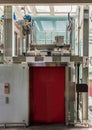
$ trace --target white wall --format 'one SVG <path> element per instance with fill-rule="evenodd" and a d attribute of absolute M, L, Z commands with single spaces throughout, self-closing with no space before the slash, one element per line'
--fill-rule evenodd
<path fill-rule="evenodd" d="M 22 65 L 15 64 L 11 65 L 0 65 L 0 123 L 4 123 L 9 122 L 13 123 L 14 122 L 18 122 L 22 123 L 23 121 L 24 119 L 25 121 L 25 123 L 28 124 L 28 90 L 29 86 L 28 83 L 29 85 L 28 74 L 28 69 L 27 65 Z M 4 94 L 4 87 L 3 87 L 5 82 L 8 82 L 10 85 L 10 94 Z M 5 98 L 6 96 L 9 97 L 9 104 L 6 104 L 5 102 Z"/>

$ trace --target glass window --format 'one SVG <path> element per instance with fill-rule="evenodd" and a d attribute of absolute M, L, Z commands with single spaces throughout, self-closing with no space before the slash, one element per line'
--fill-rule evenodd
<path fill-rule="evenodd" d="M 35 6 L 35 7 L 38 13 L 39 12 L 50 12 L 50 10 L 49 6 Z"/>
<path fill-rule="evenodd" d="M 54 6 L 54 11 L 57 12 L 64 12 L 62 13 L 67 12 L 76 12 L 77 6 Z"/>
<path fill-rule="evenodd" d="M 52 31 L 53 29 L 53 23 L 50 21 L 46 21 L 48 20 L 44 21 L 41 21 L 42 27 L 44 31 Z"/>
<path fill-rule="evenodd" d="M 70 42 L 70 34 L 69 30 L 66 34 L 66 29 L 67 31 L 66 27 L 68 18 L 66 17 L 55 17 L 57 18 L 51 17 L 36 17 L 35 19 L 34 17 L 35 24 L 36 22 L 36 26 L 37 34 L 36 32 L 37 36 L 36 34 L 37 40 L 37 44 L 55 44 L 56 40 L 55 42 L 55 37 L 58 36 L 63 36 L 64 38 L 64 42 L 65 44 L 69 44 Z"/>

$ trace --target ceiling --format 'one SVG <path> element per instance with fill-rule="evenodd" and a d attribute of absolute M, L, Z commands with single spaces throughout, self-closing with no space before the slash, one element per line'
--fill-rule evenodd
<path fill-rule="evenodd" d="M 54 5 L 48 4 L 49 5 L 43 4 L 38 4 L 40 5 L 35 4 L 30 6 L 31 5 L 27 6 L 29 5 L 23 5 L 23 3 L 20 7 L 20 5 L 16 5 L 12 7 L 16 8 L 14 10 L 16 13 L 18 19 L 22 19 L 25 14 L 28 14 L 32 16 L 32 17 L 43 16 L 67 16 L 69 12 L 70 14 L 70 15 L 75 17 L 78 16 L 78 9 L 79 5 L 78 5 L 76 4 L 71 4 L 73 5 L 68 4 L 64 5 L 66 4 L 61 5 L 63 4 L 56 5 L 58 4 L 52 4 Z M 4 5 L 0 5 L 0 16 L 4 14 Z M 92 18 L 92 6 L 90 3 L 90 7 L 89 5 L 91 12 L 90 14 Z M 84 5 L 80 5 L 80 6 L 82 6 Z"/>
<path fill-rule="evenodd" d="M 30 14 L 32 16 L 55 16 L 68 15 L 66 14 L 71 13 L 71 15 L 75 15 L 77 11 L 77 6 L 75 5 L 61 5 L 63 6 L 59 5 L 57 6 L 53 6 L 39 5 L 40 6 L 36 5 L 34 6 L 18 6 L 19 9 L 23 15 L 26 14 Z"/>
<path fill-rule="evenodd" d="M 12 6 L 14 7 L 14 11 L 16 14 L 18 19 L 22 19 L 25 14 L 28 14 L 32 16 L 32 17 L 43 16 L 67 16 L 69 12 L 72 16 L 76 16 L 77 12 L 77 10 L 78 6 L 74 5 L 52 5 L 54 6 L 48 5 L 31 5 L 33 6 L 21 5 L 21 6 L 19 5 L 17 6 Z M 0 6 L 0 15 L 3 15 L 4 13 L 4 6 Z"/>

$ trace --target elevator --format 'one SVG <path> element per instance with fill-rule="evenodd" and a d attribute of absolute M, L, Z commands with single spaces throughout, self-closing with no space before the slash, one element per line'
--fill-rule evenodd
<path fill-rule="evenodd" d="M 29 86 L 30 84 L 29 91 L 29 113 L 30 111 L 29 118 L 30 122 L 37 123 L 65 123 L 65 67 L 30 67 L 29 70 Z"/>

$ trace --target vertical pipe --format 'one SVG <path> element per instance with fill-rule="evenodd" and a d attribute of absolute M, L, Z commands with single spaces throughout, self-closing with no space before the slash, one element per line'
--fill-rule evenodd
<path fill-rule="evenodd" d="M 27 33 L 26 42 L 26 53 L 28 50 L 28 45 L 29 35 L 29 31 L 27 29 Z"/>
<path fill-rule="evenodd" d="M 76 99 L 75 102 L 76 114 L 76 122 L 78 117 L 77 114 L 78 116 L 77 109 L 77 94 L 76 92 L 75 99 Z M 77 64 L 76 61 L 74 67 L 75 65 L 75 84 L 77 84 Z"/>
<path fill-rule="evenodd" d="M 67 27 L 67 23 L 66 25 L 66 44 L 68 44 L 68 34 Z"/>
<path fill-rule="evenodd" d="M 79 121 L 79 92 L 77 92 L 77 121 Z M 79 73 L 80 67 L 79 69 L 80 65 L 78 62 L 77 67 L 77 84 L 79 84 Z"/>
<path fill-rule="evenodd" d="M 79 80 L 80 72 L 79 74 L 80 70 L 80 64 L 78 62 L 77 67 L 77 82 L 79 85 Z"/>
<path fill-rule="evenodd" d="M 22 43 L 22 52 L 25 56 L 26 52 L 26 38 L 24 36 Z"/>
<path fill-rule="evenodd" d="M 73 47 L 73 40 L 72 42 L 73 36 L 73 23 L 71 23 L 71 27 L 70 34 L 70 47 Z M 71 49 L 71 55 L 73 53 Z"/>
<path fill-rule="evenodd" d="M 78 7 L 78 55 L 80 55 L 80 7 Z"/>
<path fill-rule="evenodd" d="M 31 52 L 30 51 L 31 40 L 32 38 L 30 32 L 28 35 L 28 47 L 27 52 Z"/>

